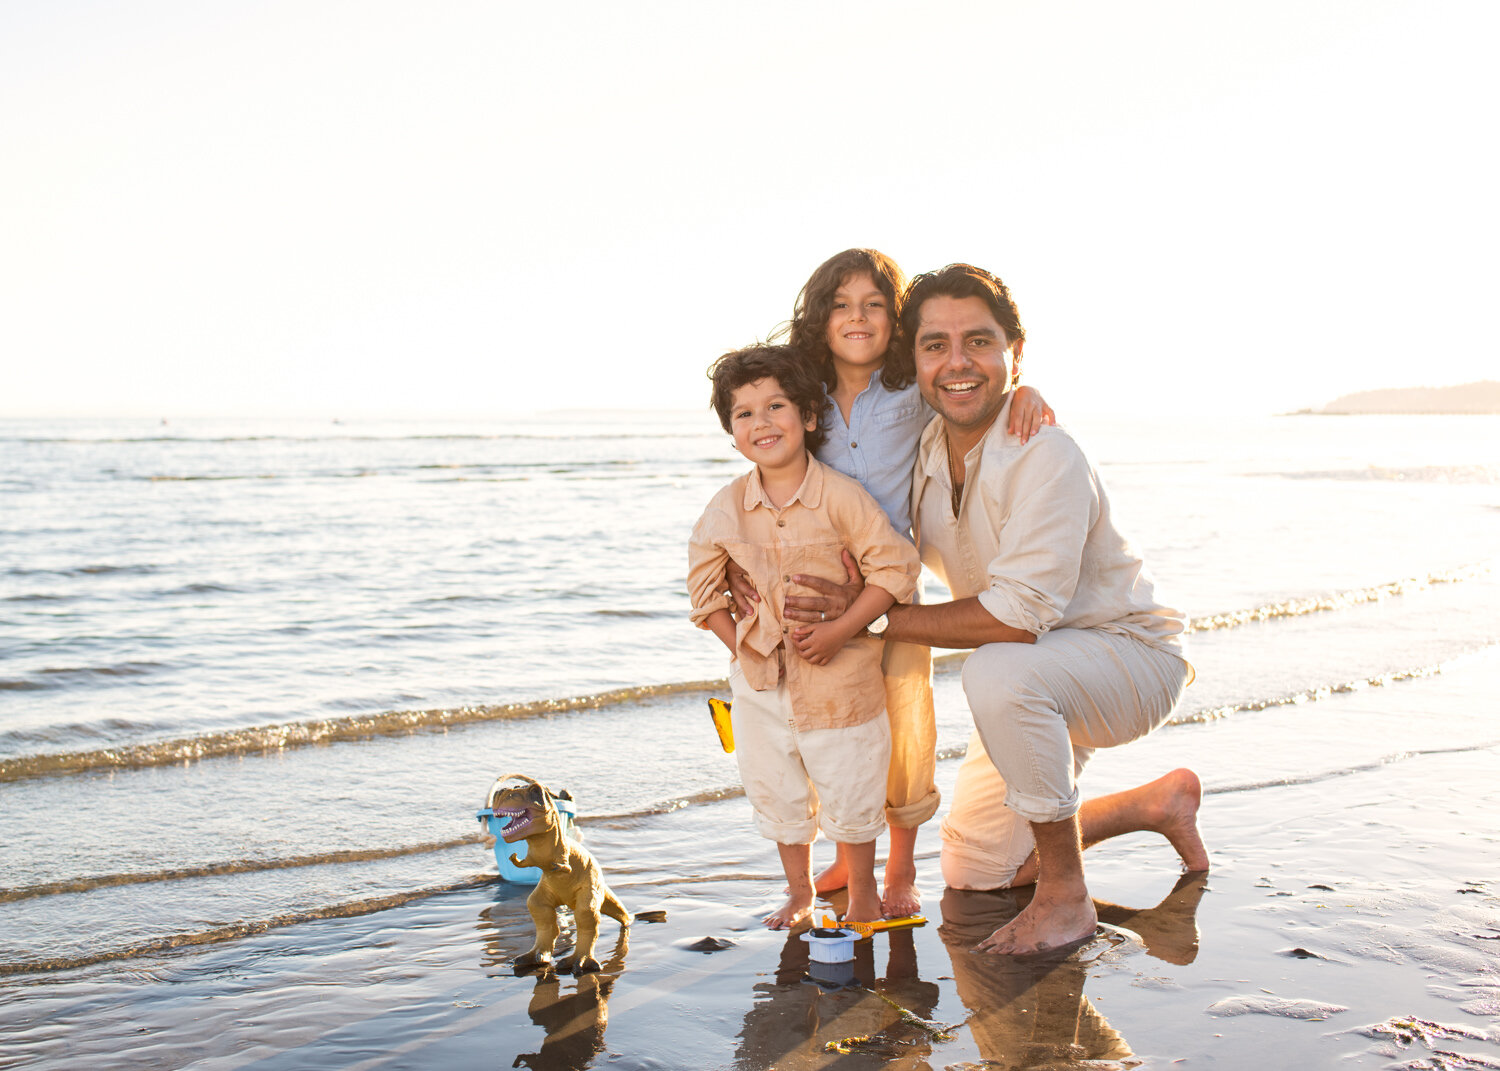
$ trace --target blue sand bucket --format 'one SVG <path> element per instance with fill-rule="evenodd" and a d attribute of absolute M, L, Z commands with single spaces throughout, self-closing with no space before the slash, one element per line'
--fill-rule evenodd
<path fill-rule="evenodd" d="M 494 852 L 502 880 L 513 883 L 535 885 L 540 881 L 542 873 L 539 867 L 518 867 L 511 863 L 509 856 L 514 853 L 524 857 L 526 847 L 523 840 L 509 845 L 500 837 L 506 821 L 502 818 L 495 816 L 491 809 L 487 808 L 476 812 L 476 819 L 486 822 L 489 833 L 496 837 Z M 554 798 L 554 803 L 563 827 L 564 837 L 576 843 L 581 843 L 581 837 L 576 828 L 576 804 L 574 800 Z"/>

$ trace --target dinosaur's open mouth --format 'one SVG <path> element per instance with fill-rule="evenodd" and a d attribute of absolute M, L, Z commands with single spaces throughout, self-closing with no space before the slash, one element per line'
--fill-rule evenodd
<path fill-rule="evenodd" d="M 501 831 L 502 838 L 508 842 L 523 834 L 532 824 L 531 814 L 525 809 L 512 810 L 508 809 L 495 809 L 493 813 L 498 817 L 503 817 L 507 820 Z"/>

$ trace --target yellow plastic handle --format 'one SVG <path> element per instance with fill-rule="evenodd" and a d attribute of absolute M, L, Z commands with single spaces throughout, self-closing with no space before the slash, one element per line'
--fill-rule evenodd
<path fill-rule="evenodd" d="M 731 703 L 711 696 L 708 701 L 711 717 L 725 753 L 732 753 L 735 749 L 731 719 Z"/>
<path fill-rule="evenodd" d="M 856 932 L 862 938 L 869 938 L 876 932 L 926 925 L 927 920 L 924 916 L 913 915 L 892 919 L 881 919 L 870 922 L 850 921 L 843 921 L 826 914 L 823 917 L 823 927 L 828 928 L 842 928 Z"/>

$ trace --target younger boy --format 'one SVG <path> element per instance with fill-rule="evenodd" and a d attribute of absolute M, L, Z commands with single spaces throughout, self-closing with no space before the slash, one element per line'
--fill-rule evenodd
<path fill-rule="evenodd" d="M 737 450 L 756 466 L 715 495 L 695 528 L 690 541 L 688 585 L 694 623 L 715 633 L 731 652 L 732 725 L 741 777 L 762 835 L 777 842 L 789 889 L 788 901 L 763 920 L 770 929 L 788 929 L 812 914 L 811 847 L 818 828 L 846 848 L 849 865 L 847 921 L 873 921 L 882 915 L 873 870 L 876 839 L 883 830 L 890 739 L 881 669 L 883 642 L 863 630 L 897 601 L 910 599 L 921 566 L 914 547 L 893 530 L 884 512 L 857 482 L 818 462 L 810 453 L 822 440 L 820 417 L 827 400 L 824 386 L 789 346 L 758 346 L 726 354 L 710 368 L 714 407 Z M 841 618 L 792 627 L 778 616 L 793 573 L 846 580 L 840 553 L 847 548 L 858 563 L 867 585 Z M 727 564 L 731 559 L 747 572 L 762 601 L 736 624 L 725 597 Z"/>

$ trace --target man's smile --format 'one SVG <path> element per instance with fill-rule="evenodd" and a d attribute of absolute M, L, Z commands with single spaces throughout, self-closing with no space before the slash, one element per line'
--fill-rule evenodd
<path fill-rule="evenodd" d="M 978 389 L 980 385 L 980 380 L 970 378 L 968 379 L 956 380 L 945 383 L 937 384 L 938 389 L 953 397 L 967 397 Z"/>

